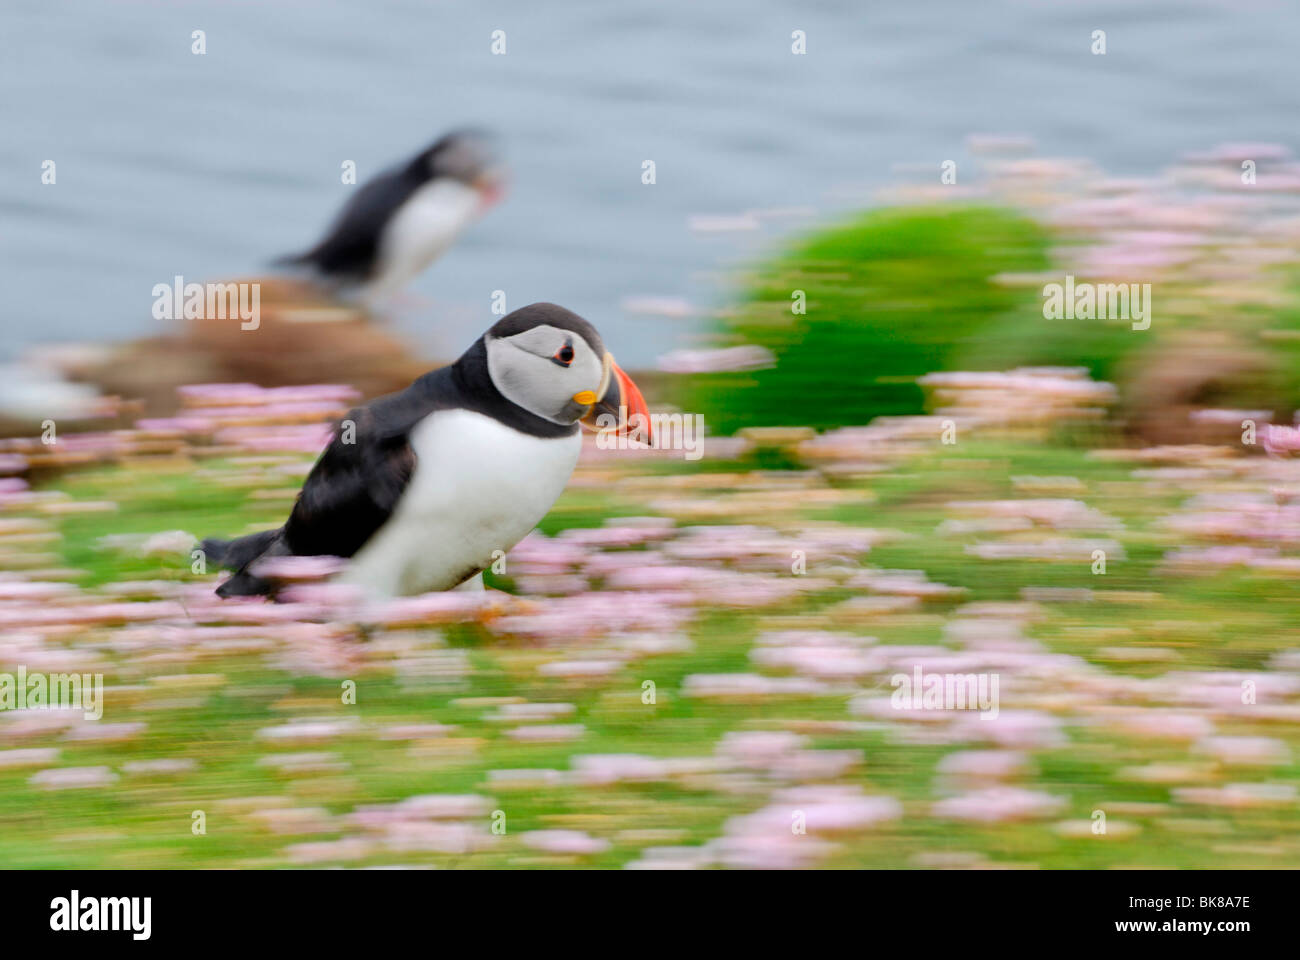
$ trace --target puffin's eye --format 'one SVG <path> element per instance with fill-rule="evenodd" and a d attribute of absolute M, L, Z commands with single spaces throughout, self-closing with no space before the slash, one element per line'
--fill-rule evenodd
<path fill-rule="evenodd" d="M 575 355 L 572 345 L 567 343 L 558 350 L 552 359 L 561 365 L 567 367 L 572 363 Z"/>

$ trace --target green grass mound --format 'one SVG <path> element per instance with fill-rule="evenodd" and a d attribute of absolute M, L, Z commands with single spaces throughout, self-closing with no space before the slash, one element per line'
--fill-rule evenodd
<path fill-rule="evenodd" d="M 923 411 L 923 393 L 914 378 L 932 371 L 951 368 L 956 360 L 970 355 L 1014 311 L 1042 310 L 1032 292 L 991 282 L 997 274 L 1046 270 L 1048 240 L 1042 229 L 1031 221 L 1000 210 L 981 208 L 879 209 L 805 239 L 757 273 L 742 304 L 720 329 L 725 344 L 759 344 L 776 354 L 776 366 L 761 370 L 700 375 L 683 386 L 682 407 L 704 414 L 712 432 L 726 434 L 746 426 L 807 425 L 821 429 L 865 423 L 876 416 L 915 414 Z M 795 290 L 806 294 L 806 313 L 794 314 Z"/>

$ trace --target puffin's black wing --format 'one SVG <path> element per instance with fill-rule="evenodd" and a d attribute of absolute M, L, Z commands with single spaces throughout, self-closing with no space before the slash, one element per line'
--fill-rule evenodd
<path fill-rule="evenodd" d="M 430 380 L 442 380 L 437 370 L 405 390 L 351 411 L 335 428 L 333 439 L 309 474 L 284 529 L 285 543 L 293 554 L 352 557 L 389 518 L 414 472 L 416 457 L 409 443 L 410 430 L 439 406 Z"/>
<path fill-rule="evenodd" d="M 315 247 L 303 254 L 283 258 L 276 263 L 283 265 L 311 265 L 329 277 L 365 280 L 372 274 L 384 228 L 395 213 L 419 186 L 406 170 L 394 170 L 382 174 L 363 185 L 345 206 L 325 237 Z"/>

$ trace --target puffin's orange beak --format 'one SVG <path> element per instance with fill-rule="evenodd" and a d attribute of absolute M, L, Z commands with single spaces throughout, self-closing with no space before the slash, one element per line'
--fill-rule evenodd
<path fill-rule="evenodd" d="M 633 381 L 613 360 L 612 355 L 607 354 L 605 359 L 608 366 L 608 382 L 603 396 L 593 404 L 591 411 L 582 419 L 583 423 L 598 431 L 611 431 L 614 436 L 627 437 L 649 443 L 653 438 L 649 411 L 642 393 Z"/>
<path fill-rule="evenodd" d="M 480 196 L 480 209 L 485 211 L 501 201 L 505 194 L 507 185 L 507 179 L 503 172 L 494 170 L 479 177 L 474 181 L 473 186 Z"/>

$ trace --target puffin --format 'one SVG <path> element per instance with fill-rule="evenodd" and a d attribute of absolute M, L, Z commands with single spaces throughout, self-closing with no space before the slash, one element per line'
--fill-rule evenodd
<path fill-rule="evenodd" d="M 301 269 L 313 280 L 337 295 L 375 305 L 401 289 L 448 249 L 460 233 L 502 197 L 506 177 L 489 135 L 482 131 L 469 129 L 450 132 L 403 164 L 381 173 L 365 183 L 349 200 L 323 238 L 308 251 L 276 259 L 275 266 Z"/>
<path fill-rule="evenodd" d="M 216 591 L 219 597 L 274 595 L 274 584 L 257 573 L 259 559 L 289 556 L 331 556 L 349 559 L 335 580 L 355 586 L 365 598 L 379 600 L 446 589 L 482 589 L 482 571 L 536 527 L 565 488 L 582 449 L 582 425 L 649 440 L 650 420 L 643 394 L 606 349 L 597 330 L 581 316 L 553 303 L 534 303 L 502 317 L 450 365 L 426 373 L 405 390 L 353 409 L 334 426 L 330 442 L 310 471 L 284 526 L 231 540 L 207 539 L 200 545 L 210 563 L 235 571 Z"/>

